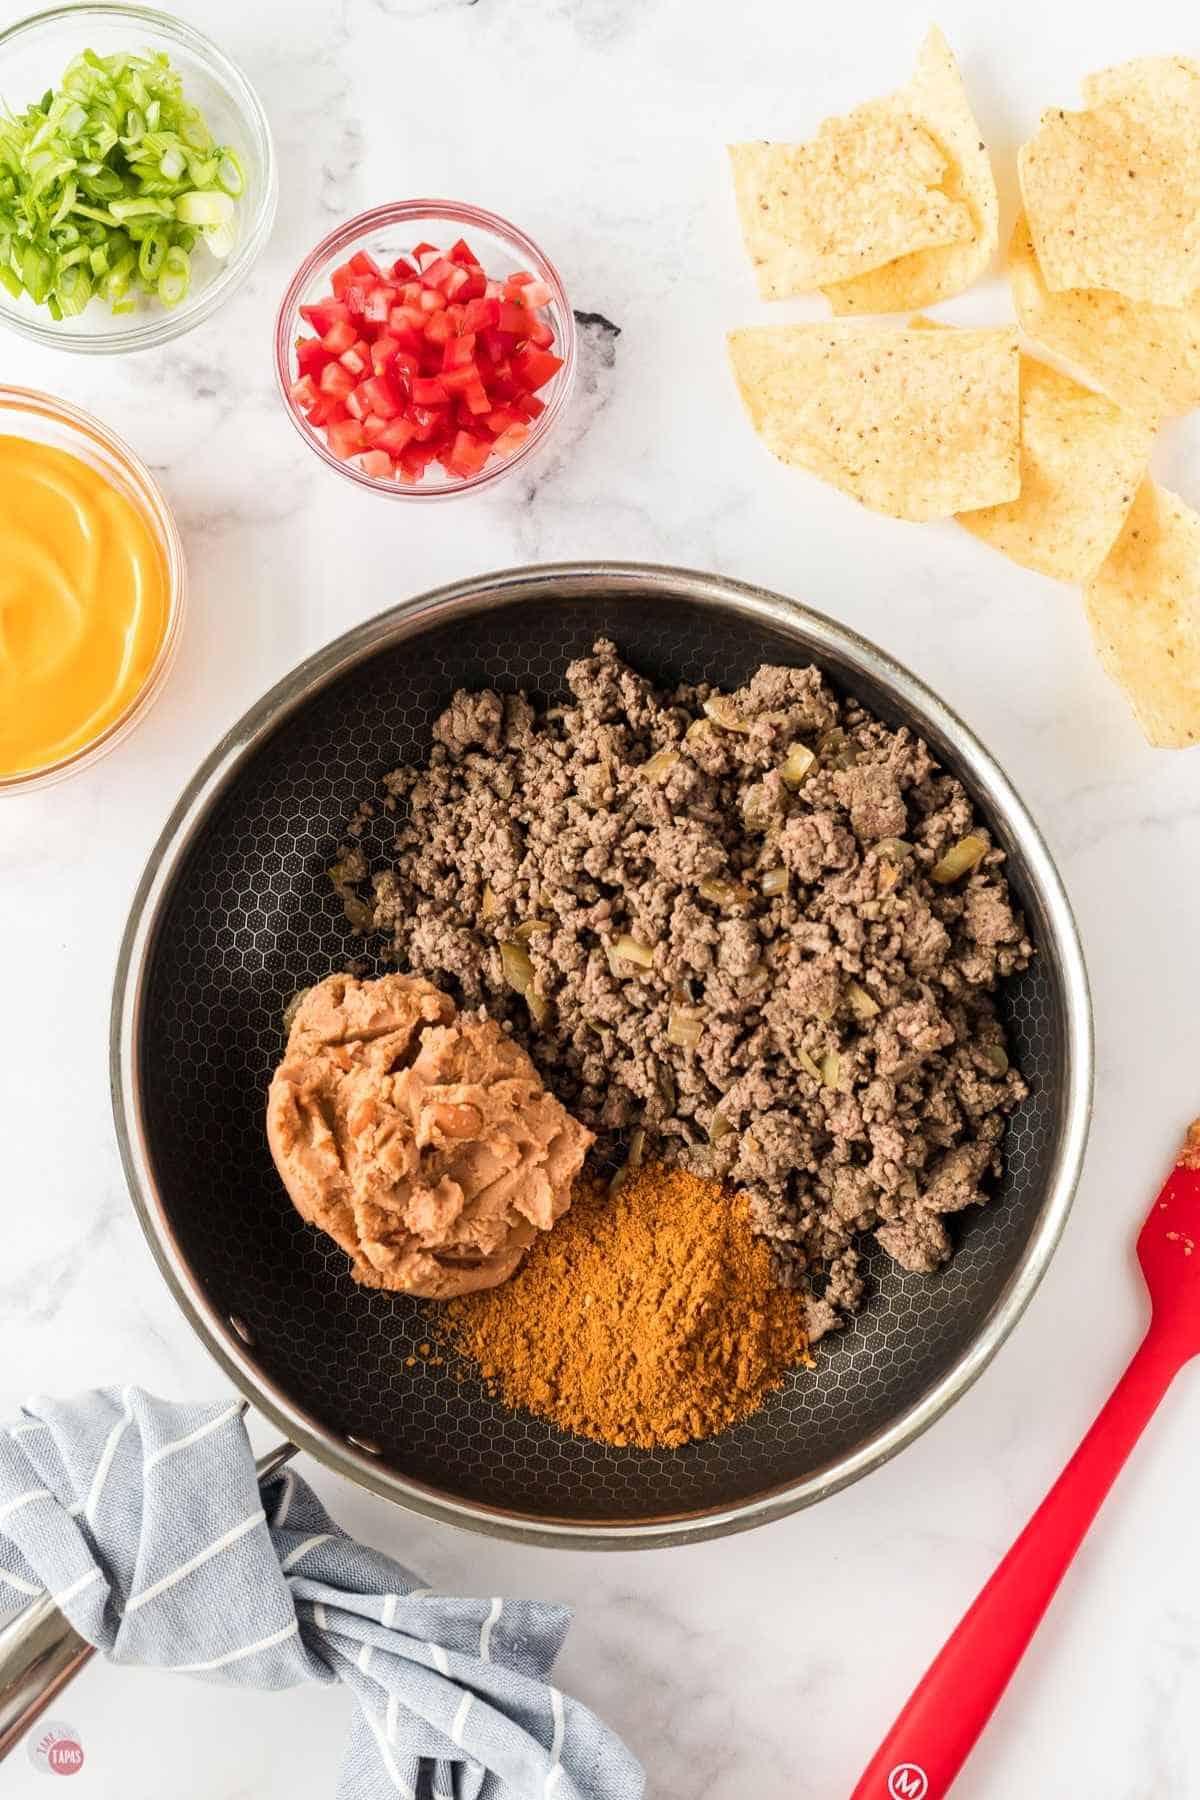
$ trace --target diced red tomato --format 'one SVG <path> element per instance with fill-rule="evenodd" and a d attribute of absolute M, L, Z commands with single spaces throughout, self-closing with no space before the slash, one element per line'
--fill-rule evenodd
<path fill-rule="evenodd" d="M 432 313 L 425 327 L 425 337 L 430 344 L 446 343 L 455 333 L 454 322 L 444 311 Z"/>
<path fill-rule="evenodd" d="M 378 325 L 386 324 L 390 310 L 396 299 L 396 289 L 381 282 L 377 284 L 368 292 L 363 312 L 364 319 Z"/>
<path fill-rule="evenodd" d="M 429 442 L 439 435 L 442 428 L 442 416 L 439 409 L 424 407 L 414 403 L 409 406 L 407 417 L 414 427 L 414 437 L 419 442 Z"/>
<path fill-rule="evenodd" d="M 345 459 L 355 454 L 365 446 L 361 424 L 357 420 L 350 418 L 333 424 L 327 428 L 327 437 L 330 448 L 336 456 Z"/>
<path fill-rule="evenodd" d="M 528 271 L 490 280 L 463 238 L 444 252 L 425 242 L 383 268 L 367 249 L 356 251 L 330 276 L 331 294 L 299 309 L 314 336 L 297 338 L 290 401 L 312 428 L 323 432 L 334 455 L 358 460 L 363 471 L 378 481 L 420 482 L 433 463 L 463 480 L 479 473 L 491 459 L 507 459 L 528 441 L 532 424 L 546 409 L 536 390 L 546 388 L 564 364 L 552 351 L 556 333 L 547 312 L 553 298 L 549 285 Z"/>
<path fill-rule="evenodd" d="M 348 416 L 344 403 L 331 396 L 321 393 L 316 404 L 308 410 L 308 420 L 315 426 L 319 427 L 333 423 Z"/>
<path fill-rule="evenodd" d="M 293 383 L 289 389 L 289 396 L 296 405 L 306 411 L 318 403 L 319 395 L 316 384 L 311 375 L 306 373 Z"/>
<path fill-rule="evenodd" d="M 343 400 L 353 389 L 355 385 L 354 376 L 338 362 L 331 362 L 322 370 L 318 380 L 318 386 L 323 393 Z"/>
<path fill-rule="evenodd" d="M 518 422 L 513 425 L 501 436 L 494 441 L 491 447 L 492 453 L 506 460 L 527 439 L 529 428 L 526 422 Z"/>
<path fill-rule="evenodd" d="M 356 377 L 364 376 L 370 367 L 370 347 L 364 340 L 356 340 L 337 360 Z"/>
<path fill-rule="evenodd" d="M 481 296 L 467 301 L 465 309 L 463 327 L 465 333 L 478 333 L 498 326 L 500 305 L 499 301 Z"/>
<path fill-rule="evenodd" d="M 348 318 L 333 321 L 321 339 L 322 347 L 332 356 L 338 356 L 356 342 L 358 334 L 354 325 Z"/>
<path fill-rule="evenodd" d="M 512 426 L 525 423 L 520 413 L 513 407 L 502 407 L 488 413 L 483 419 L 488 429 L 497 437 L 503 435 Z"/>
<path fill-rule="evenodd" d="M 411 420 L 404 418 L 398 418 L 386 423 L 375 439 L 379 447 L 385 449 L 392 457 L 397 458 L 415 436 L 415 428 Z"/>
<path fill-rule="evenodd" d="M 442 363 L 444 369 L 464 368 L 474 361 L 476 338 L 474 333 L 464 333 L 447 341 L 444 346 Z"/>
<path fill-rule="evenodd" d="M 460 393 L 479 380 L 478 369 L 472 360 L 460 367 L 442 368 L 440 380 L 444 389 L 451 393 Z"/>
<path fill-rule="evenodd" d="M 319 338 L 306 338 L 296 340 L 295 351 L 297 367 L 301 375 L 317 376 L 330 358 Z"/>
<path fill-rule="evenodd" d="M 424 267 L 422 277 L 424 283 L 446 293 L 451 281 L 460 273 L 456 265 L 440 256 Z"/>
<path fill-rule="evenodd" d="M 481 442 L 463 430 L 459 430 L 449 451 L 442 459 L 450 471 L 465 478 L 477 473 L 483 466 L 491 452 L 491 445 Z"/>
<path fill-rule="evenodd" d="M 372 372 L 377 375 L 385 374 L 395 359 L 400 349 L 399 341 L 394 337 L 385 333 L 376 338 L 370 348 Z"/>
<path fill-rule="evenodd" d="M 510 300 L 504 300 L 499 304 L 498 331 L 520 340 L 527 338 L 530 320 L 523 306 Z"/>
<path fill-rule="evenodd" d="M 303 305 L 299 309 L 301 315 L 319 337 L 323 337 L 335 321 L 342 319 L 349 320 L 349 310 L 341 300 L 327 300 L 311 305 Z"/>
<path fill-rule="evenodd" d="M 527 347 L 517 351 L 512 358 L 513 376 L 527 391 L 533 392 L 547 384 L 563 365 L 563 360 L 542 349 Z"/>
<path fill-rule="evenodd" d="M 392 385 L 386 376 L 373 376 L 368 380 L 363 382 L 359 390 L 367 406 L 369 412 L 386 420 L 399 416 L 401 409 L 401 403 Z"/>
<path fill-rule="evenodd" d="M 467 407 L 473 415 L 483 415 L 491 410 L 491 402 L 481 380 L 476 376 L 466 389 L 463 396 Z"/>

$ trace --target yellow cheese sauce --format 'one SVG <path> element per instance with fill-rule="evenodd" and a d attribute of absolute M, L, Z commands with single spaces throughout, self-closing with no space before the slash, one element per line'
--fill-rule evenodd
<path fill-rule="evenodd" d="M 166 634 L 169 615 L 169 581 L 164 555 L 138 507 L 102 472 L 57 446 L 0 434 L 0 777 L 43 769 L 87 746 L 123 715 L 147 679 Z"/>

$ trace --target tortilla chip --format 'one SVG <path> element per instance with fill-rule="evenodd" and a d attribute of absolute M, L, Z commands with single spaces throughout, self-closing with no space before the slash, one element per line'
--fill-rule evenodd
<path fill-rule="evenodd" d="M 891 100 L 922 126 L 949 157 L 950 169 L 943 186 L 948 196 L 968 209 L 972 233 L 965 240 L 942 247 L 915 251 L 880 269 L 823 289 L 835 315 L 907 311 L 927 306 L 963 291 L 984 272 L 994 255 L 999 241 L 999 208 L 993 171 L 955 60 L 942 34 L 933 27 L 924 41 L 912 81 Z"/>
<path fill-rule="evenodd" d="M 1112 290 L 1135 301 L 1182 308 L 1200 287 L 1200 107 L 1180 97 L 1181 81 L 1167 80 L 1159 97 L 1146 88 L 1144 77 L 1118 98 L 1082 112 L 1048 111 L 1035 137 L 1020 149 L 1018 163 L 1027 217 L 1043 279 L 1050 292 L 1079 288 Z"/>
<path fill-rule="evenodd" d="M 971 232 L 970 214 L 938 187 L 947 172 L 947 160 L 926 130 L 896 110 L 867 105 L 842 119 L 827 121 L 813 141 L 802 145 L 758 143 L 736 145 L 729 148 L 744 237 L 763 299 L 779 299 L 875 268 L 910 250 L 966 238 Z"/>
<path fill-rule="evenodd" d="M 1156 426 L 1153 421 L 1125 411 L 1109 400 L 1038 360 L 1022 354 L 1020 361 L 1021 429 L 1021 486 L 1018 498 L 1006 504 L 960 514 L 960 524 L 1017 563 L 1063 581 L 1084 584 L 1095 573 L 1119 535 L 1146 470 Z"/>
<path fill-rule="evenodd" d="M 1178 415 L 1200 406 L 1200 294 L 1195 294 L 1182 309 L 1137 303 L 1101 289 L 1069 289 L 1051 294 L 1042 279 L 1027 222 L 1022 214 L 1017 221 L 1009 251 L 1009 273 L 1014 304 L 1021 323 L 1028 334 L 1073 363 L 1123 406 L 1146 415 Z"/>
<path fill-rule="evenodd" d="M 1132 60 L 1085 77 L 1081 85 L 1085 103 L 1090 109 L 1112 103 L 1123 103 L 1135 108 L 1141 107 L 1150 114 L 1165 100 L 1192 106 L 1200 105 L 1200 63 L 1184 57 L 1148 57 Z"/>
<path fill-rule="evenodd" d="M 876 510 L 897 518 L 929 520 L 1016 498 L 1020 488 L 1018 354 L 1016 329 L 867 329 L 835 324 L 751 328 L 729 334 L 729 348 L 735 376 L 755 429 L 780 460 L 809 470 Z"/>
<path fill-rule="evenodd" d="M 1122 686 L 1151 745 L 1177 749 L 1200 743 L 1200 518 L 1175 495 L 1145 479 L 1119 539 L 1086 591 L 1087 611 L 1098 653 L 1107 673 Z"/>

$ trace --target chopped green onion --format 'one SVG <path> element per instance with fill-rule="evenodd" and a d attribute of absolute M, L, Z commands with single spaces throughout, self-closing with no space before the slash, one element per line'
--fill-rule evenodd
<path fill-rule="evenodd" d="M 225 260 L 235 247 L 236 235 L 232 223 L 206 228 L 202 234 L 211 254 L 219 260 Z"/>
<path fill-rule="evenodd" d="M 175 206 L 156 197 L 112 200 L 109 210 L 114 218 L 123 222 L 127 220 L 148 215 L 152 216 L 171 217 L 175 211 Z"/>
<path fill-rule="evenodd" d="M 216 177 L 218 183 L 225 193 L 235 199 L 241 197 L 245 187 L 245 177 L 239 160 L 233 150 L 226 150 L 217 168 Z"/>
<path fill-rule="evenodd" d="M 182 194 L 175 203 L 175 215 L 182 224 L 213 227 L 228 223 L 233 214 L 233 200 L 226 193 L 194 191 Z"/>
<path fill-rule="evenodd" d="M 83 311 L 92 293 L 91 273 L 80 264 L 74 264 L 60 273 L 57 286 L 57 298 L 64 316 L 73 316 Z"/>
<path fill-rule="evenodd" d="M 142 242 L 138 258 L 138 266 L 139 272 L 145 282 L 157 282 L 166 256 L 171 246 L 167 232 L 162 227 L 157 227 L 148 232 Z"/>
<path fill-rule="evenodd" d="M 173 307 L 181 302 L 186 295 L 190 284 L 190 260 L 186 252 L 176 245 L 171 247 L 167 252 L 157 286 L 158 296 L 165 307 Z"/>
<path fill-rule="evenodd" d="M 236 149 L 215 142 L 200 111 L 185 98 L 181 76 L 165 55 L 100 54 L 88 48 L 70 62 L 60 83 L 17 114 L 0 109 L 0 285 L 16 299 L 24 294 L 59 318 L 80 312 L 94 292 L 121 314 L 133 310 L 139 296 L 150 296 L 167 306 L 178 305 L 191 287 L 191 253 L 201 242 L 214 260 L 229 256 L 236 243 L 235 203 L 246 192 L 246 175 Z"/>

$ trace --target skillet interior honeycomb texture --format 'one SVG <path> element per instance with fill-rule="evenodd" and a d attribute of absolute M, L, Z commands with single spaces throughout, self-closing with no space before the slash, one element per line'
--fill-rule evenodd
<path fill-rule="evenodd" d="M 248 1322 L 263 1374 L 332 1432 L 375 1440 L 393 1470 L 446 1496 L 544 1518 L 619 1524 L 730 1506 L 806 1477 L 889 1422 L 948 1371 L 1014 1268 L 1038 1212 L 1054 1137 L 1054 1079 L 1061 1008 L 1052 977 L 1040 960 L 1008 990 L 1005 1014 L 1015 1055 L 1033 1090 L 1007 1133 L 1005 1181 L 991 1206 L 958 1218 L 958 1249 L 950 1268 L 933 1278 L 904 1274 L 876 1251 L 869 1302 L 853 1327 L 820 1345 L 816 1373 L 798 1372 L 757 1417 L 718 1438 L 671 1452 L 622 1451 L 571 1439 L 536 1419 L 506 1414 L 477 1381 L 420 1357 L 429 1327 L 416 1302 L 354 1286 L 341 1253 L 296 1216 L 274 1172 L 264 1137 L 265 1090 L 282 1047 L 281 1012 L 294 990 L 338 968 L 357 951 L 325 873 L 356 803 L 396 763 L 426 755 L 430 725 L 457 685 L 524 688 L 559 698 L 565 664 L 605 633 L 639 669 L 666 684 L 682 679 L 737 685 L 763 660 L 807 660 L 786 634 L 661 595 L 523 603 L 428 629 L 418 640 L 387 648 L 313 698 L 258 751 L 203 826 L 178 880 L 150 962 L 141 1057 L 151 1160 L 178 1243 L 217 1307 Z M 1020 898 L 1029 898 L 1016 860 L 1008 871 Z M 887 706 L 857 683 L 859 695 L 887 718 Z"/>

